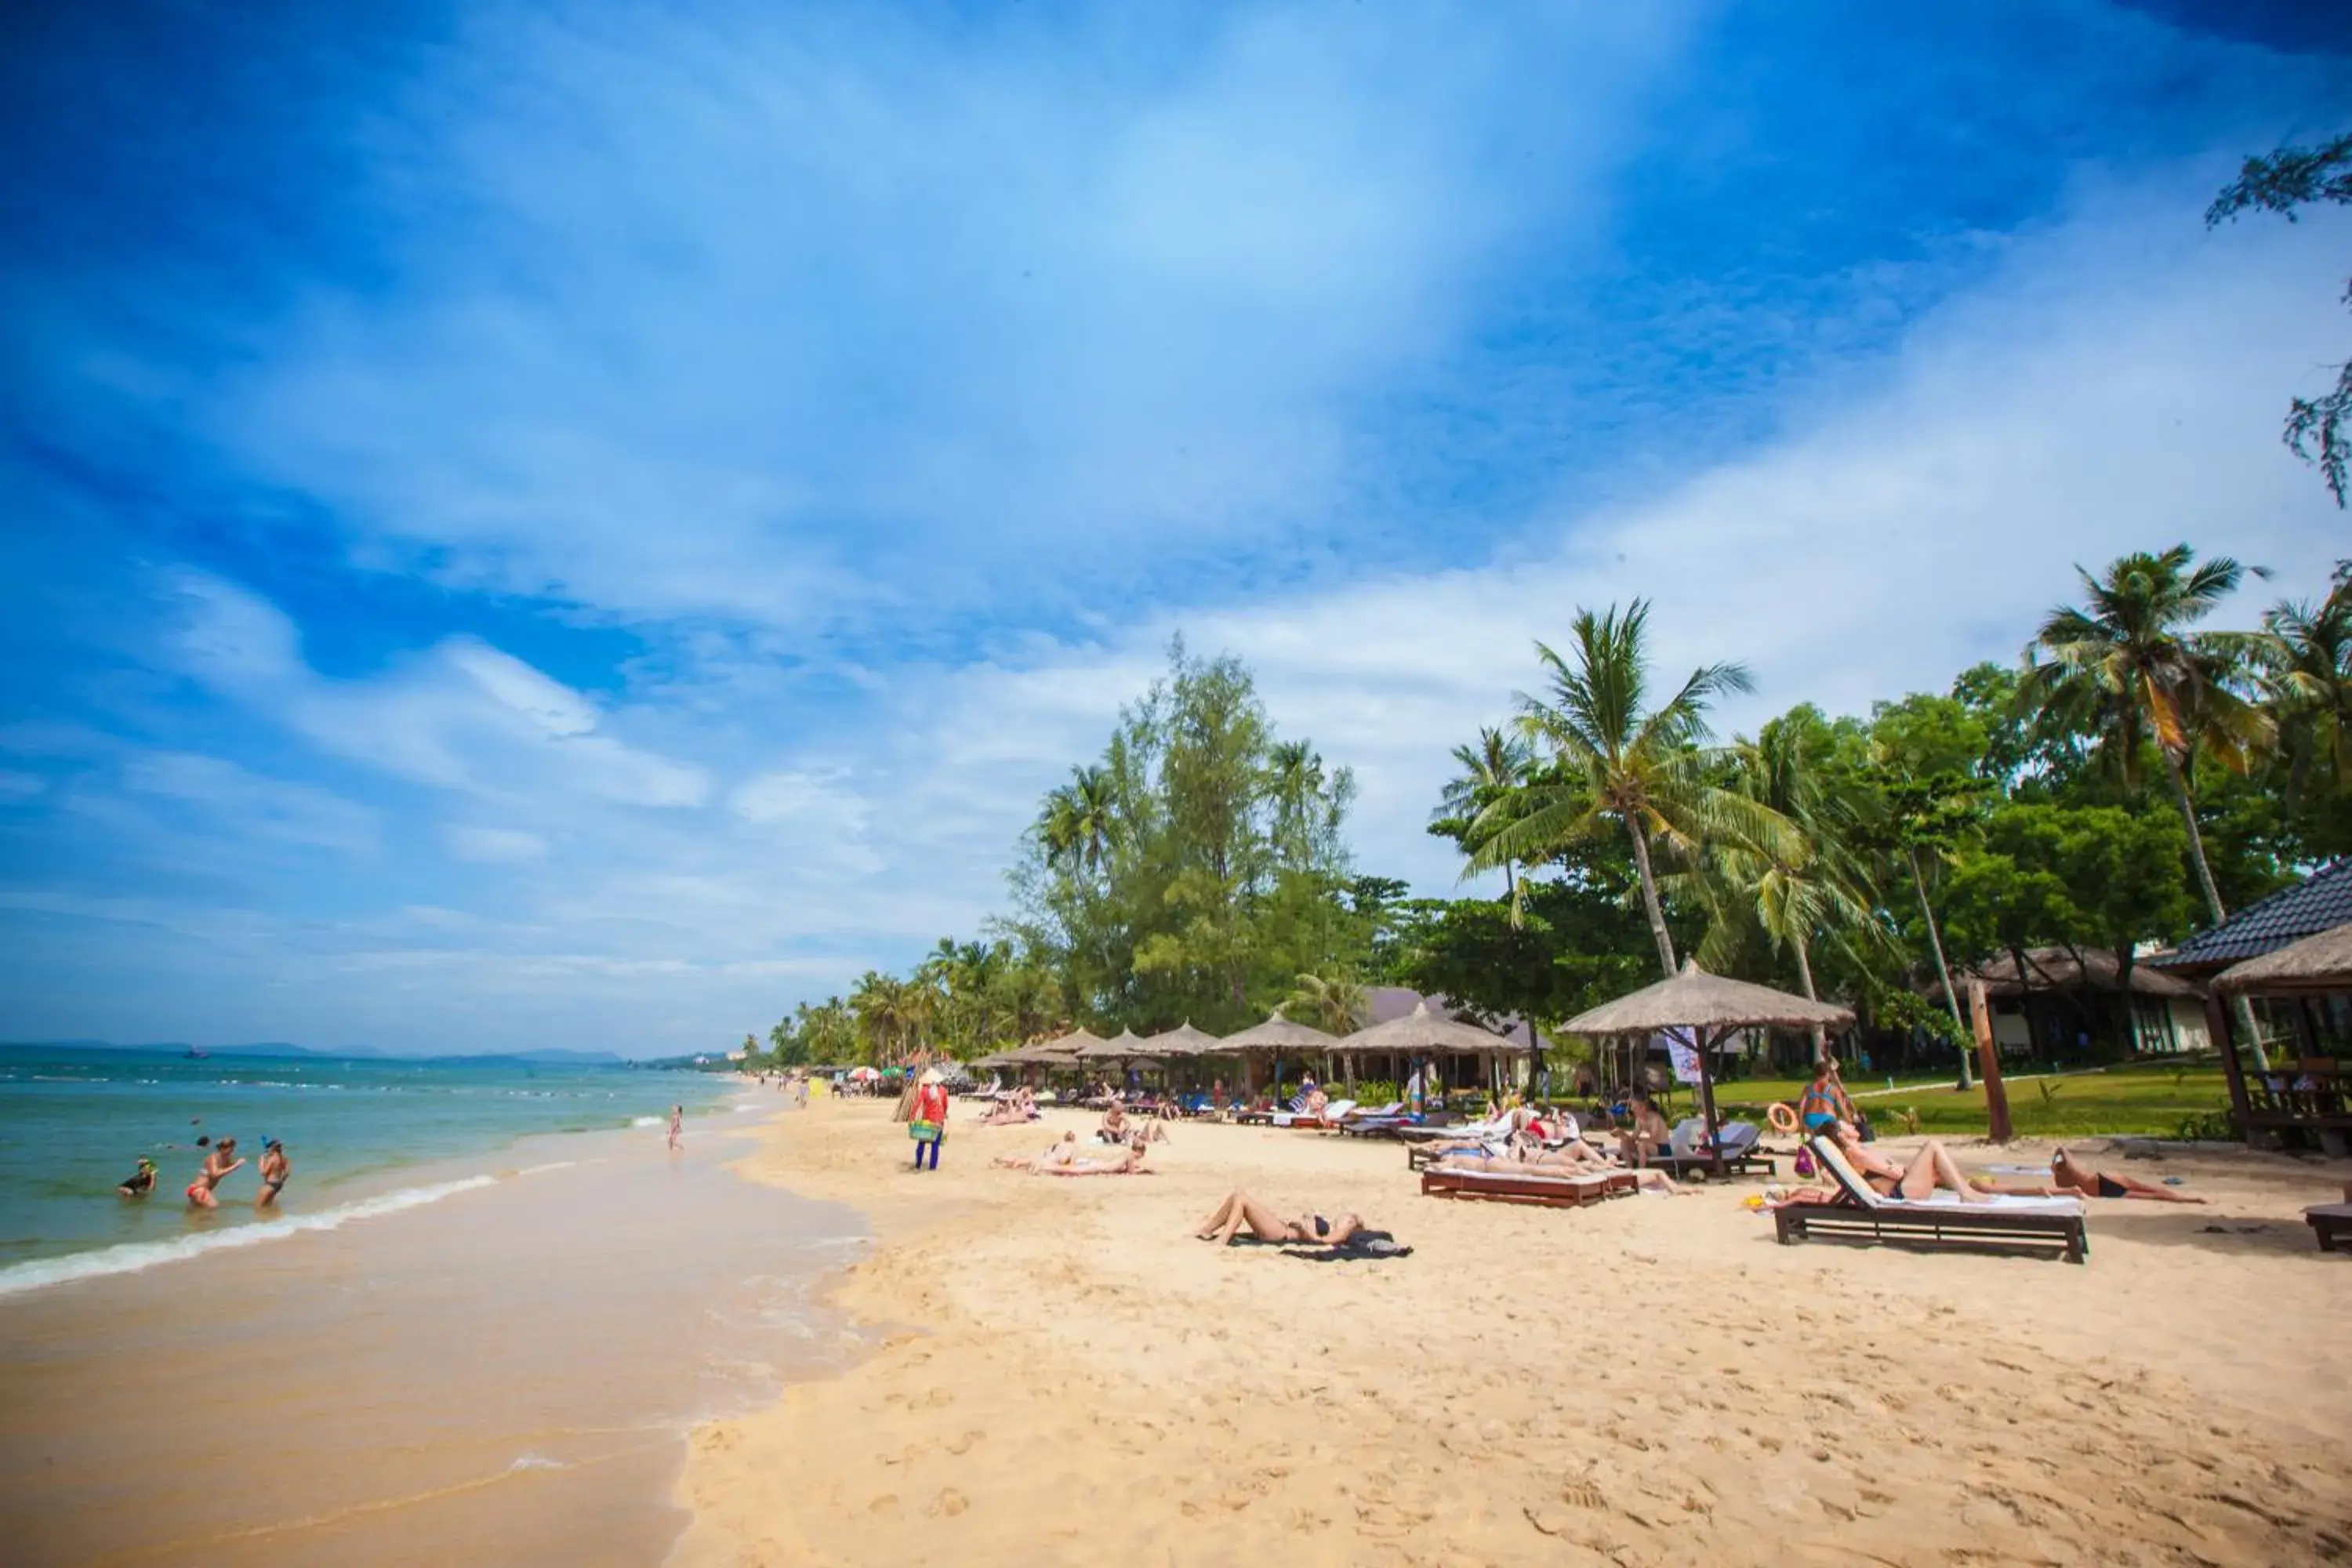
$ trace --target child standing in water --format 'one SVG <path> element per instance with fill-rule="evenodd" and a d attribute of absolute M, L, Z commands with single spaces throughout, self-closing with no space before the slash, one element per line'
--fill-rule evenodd
<path fill-rule="evenodd" d="M 195 1179 L 185 1190 L 191 1207 L 204 1209 L 217 1208 L 215 1189 L 219 1182 L 247 1163 L 241 1158 L 235 1157 L 236 1141 L 233 1137 L 220 1139 L 217 1145 L 206 1157 Z"/>
<path fill-rule="evenodd" d="M 256 1200 L 257 1211 L 272 1207 L 290 1173 L 290 1162 L 278 1140 L 265 1139 L 265 1151 L 258 1166 L 261 1186 Z"/>
<path fill-rule="evenodd" d="M 668 1126 L 668 1147 L 673 1152 L 682 1149 L 682 1105 L 674 1105 Z"/>

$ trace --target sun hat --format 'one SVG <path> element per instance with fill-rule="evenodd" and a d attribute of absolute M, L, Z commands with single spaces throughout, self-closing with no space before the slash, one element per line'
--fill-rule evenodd
<path fill-rule="evenodd" d="M 919 1080 L 923 1085 L 936 1085 L 944 1083 L 945 1076 L 936 1067 L 924 1071 Z"/>

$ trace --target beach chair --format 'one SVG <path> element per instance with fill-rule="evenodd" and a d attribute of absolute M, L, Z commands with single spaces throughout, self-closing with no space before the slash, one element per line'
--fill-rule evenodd
<path fill-rule="evenodd" d="M 1760 1129 L 1751 1122 L 1733 1121 L 1719 1124 L 1717 1137 L 1722 1169 L 1728 1174 L 1750 1173 L 1759 1169 L 1767 1175 L 1777 1174 L 1777 1163 L 1771 1156 L 1759 1151 Z M 1717 1156 L 1703 1150 L 1704 1123 L 1694 1119 L 1675 1128 L 1670 1141 L 1671 1154 L 1651 1156 L 1644 1163 L 1678 1178 L 1697 1173 L 1711 1173 L 1717 1168 Z M 1692 1130 L 1685 1138 L 1685 1128 Z"/>
<path fill-rule="evenodd" d="M 1817 1135 L 1809 1143 L 1815 1161 L 1841 1193 L 1841 1201 L 1830 1204 L 1785 1205 L 1775 1212 L 1777 1240 L 1790 1246 L 1818 1234 L 1933 1247 L 1990 1247 L 2057 1251 L 2071 1263 L 2084 1264 L 2089 1249 L 2084 1206 L 2079 1198 L 1993 1196 L 1989 1203 L 1963 1203 L 1958 1194 L 1940 1191 L 1926 1201 L 1883 1198 L 1861 1178 L 1831 1138 Z"/>
<path fill-rule="evenodd" d="M 1423 1194 L 1454 1199 L 1473 1199 L 1548 1206 L 1578 1207 L 1635 1193 L 1638 1181 L 1631 1172 L 1562 1173 L 1538 1171 L 1510 1162 L 1496 1161 L 1490 1171 L 1446 1161 L 1432 1163 L 1421 1172 L 1421 1188 Z"/>
<path fill-rule="evenodd" d="M 1319 1116 L 1302 1110 L 1295 1113 L 1276 1113 L 1273 1120 L 1275 1126 L 1322 1131 L 1336 1130 L 1346 1116 L 1355 1109 L 1356 1101 L 1341 1100 L 1328 1102 Z"/>
<path fill-rule="evenodd" d="M 1252 1107 L 1237 1110 L 1232 1119 L 1238 1123 L 1252 1125 L 1288 1125 L 1289 1121 L 1304 1112 L 1308 1097 L 1303 1090 L 1278 1108 L 1263 1110 Z"/>
<path fill-rule="evenodd" d="M 2312 1206 L 2305 1211 L 2305 1221 L 2314 1229 L 2319 1248 L 2324 1251 L 2336 1251 L 2337 1238 L 2352 1235 L 2352 1203 Z"/>

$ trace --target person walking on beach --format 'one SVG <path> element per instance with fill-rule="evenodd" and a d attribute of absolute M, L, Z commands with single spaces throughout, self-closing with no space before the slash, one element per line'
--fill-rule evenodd
<path fill-rule="evenodd" d="M 235 1156 L 236 1139 L 225 1136 L 207 1155 L 195 1179 L 188 1185 L 185 1194 L 192 1208 L 211 1209 L 218 1207 L 215 1190 L 219 1183 L 247 1162 Z"/>
<path fill-rule="evenodd" d="M 1818 1061 L 1815 1075 L 1801 1097 L 1799 1110 L 1806 1135 L 1832 1132 L 1837 1121 L 1857 1123 L 1860 1119 L 1840 1079 L 1837 1059 L 1826 1053 Z"/>
<path fill-rule="evenodd" d="M 809 1102 L 811 1087 L 809 1075 L 804 1070 L 795 1075 L 793 1089 L 793 1101 L 796 1110 L 805 1110 Z"/>
<path fill-rule="evenodd" d="M 678 1152 L 682 1147 L 682 1105 L 674 1105 L 668 1123 L 667 1145 L 670 1152 Z"/>
<path fill-rule="evenodd" d="M 917 1090 L 909 1131 L 915 1142 L 914 1169 L 924 1169 L 925 1152 L 928 1148 L 930 1168 L 936 1172 L 949 1105 L 944 1077 L 935 1067 L 923 1073 Z"/>
<path fill-rule="evenodd" d="M 264 1152 L 257 1168 L 261 1184 L 255 1205 L 257 1211 L 273 1207 L 290 1173 L 290 1161 L 278 1139 L 265 1139 Z"/>

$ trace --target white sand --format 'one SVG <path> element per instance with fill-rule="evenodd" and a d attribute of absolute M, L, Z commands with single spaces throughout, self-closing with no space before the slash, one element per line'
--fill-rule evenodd
<path fill-rule="evenodd" d="M 2090 1264 L 1820 1244 L 1778 1247 L 1769 1221 L 1738 1206 L 1755 1182 L 1565 1212 L 1423 1198 L 1399 1145 L 1264 1130 L 1178 1125 L 1153 1177 L 1056 1181 L 989 1168 L 990 1154 L 1034 1152 L 1076 1119 L 1027 1129 L 973 1129 L 960 1104 L 941 1172 L 916 1176 L 887 1105 L 849 1101 L 780 1117 L 748 1167 L 758 1177 L 867 1208 L 885 1243 L 839 1292 L 849 1310 L 905 1330 L 844 1379 L 794 1388 L 772 1411 L 700 1430 L 680 1491 L 696 1518 L 676 1555 L 681 1564 L 974 1563 L 2298 1563 L 2352 1559 L 2352 1337 L 2345 1333 L 2352 1257 L 2319 1254 L 2299 1209 L 2340 1196 L 2343 1171 L 2251 1154 L 2108 1163 L 2142 1177 L 2179 1173 L 2210 1206 L 2095 1203 Z M 1409 1259 L 1328 1263 L 1192 1240 L 1190 1230 L 1236 1184 L 1287 1212 L 1357 1210 L 1417 1248 Z M 2047 1146 L 1961 1149 L 1963 1163 L 2035 1163 Z"/>

